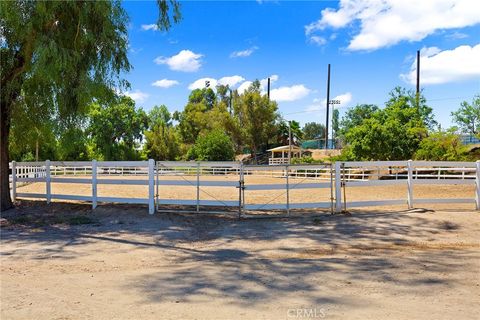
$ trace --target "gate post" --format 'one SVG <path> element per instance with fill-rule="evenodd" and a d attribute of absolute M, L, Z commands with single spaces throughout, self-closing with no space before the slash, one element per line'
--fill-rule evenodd
<path fill-rule="evenodd" d="M 197 162 L 197 181 L 196 185 L 197 189 L 196 196 L 197 197 L 196 202 L 196 211 L 199 212 L 200 198 L 200 162 Z"/>
<path fill-rule="evenodd" d="M 480 210 L 480 160 L 477 160 L 476 163 L 476 202 L 476 209 L 479 210 Z"/>
<path fill-rule="evenodd" d="M 407 165 L 408 174 L 407 185 L 408 192 L 407 193 L 407 197 L 408 209 L 412 209 L 413 207 L 413 169 L 412 160 L 408 160 Z"/>
<path fill-rule="evenodd" d="M 341 210 L 341 170 L 340 165 L 342 164 L 338 161 L 336 161 L 335 164 L 335 212 L 340 214 Z M 333 185 L 331 185 L 331 188 L 333 188 Z"/>
<path fill-rule="evenodd" d="M 291 215 L 290 214 L 290 207 L 289 190 L 289 166 L 287 165 L 285 166 L 286 180 L 286 202 L 287 216 Z"/>
<path fill-rule="evenodd" d="M 51 181 L 50 164 L 50 160 L 46 160 L 45 162 L 46 172 L 46 198 L 48 205 L 51 201 Z"/>
<path fill-rule="evenodd" d="M 243 175 L 243 163 L 240 163 L 239 174 L 239 214 L 238 218 L 240 219 L 242 215 L 243 199 L 244 180 Z"/>
<path fill-rule="evenodd" d="M 16 161 L 12 161 L 12 199 L 14 203 L 16 200 L 16 179 Z"/>
<path fill-rule="evenodd" d="M 153 159 L 149 159 L 148 162 L 148 168 L 149 188 L 149 195 L 148 202 L 149 210 L 149 214 L 153 214 L 155 209 L 154 202 L 154 167 L 155 163 Z"/>
<path fill-rule="evenodd" d="M 92 160 L 92 209 L 95 209 L 97 206 L 97 160 Z"/>

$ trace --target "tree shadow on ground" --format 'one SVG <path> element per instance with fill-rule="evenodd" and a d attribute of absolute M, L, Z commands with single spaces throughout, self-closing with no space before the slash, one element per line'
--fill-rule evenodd
<path fill-rule="evenodd" d="M 313 218 L 297 219 L 256 219 L 240 220 L 222 216 L 161 214 L 150 216 L 137 206 L 101 206 L 92 212 L 88 205 L 57 203 L 46 205 L 40 202 L 23 202 L 21 206 L 2 215 L 6 220 L 25 215 L 88 215 L 94 223 L 83 225 L 48 224 L 44 225 L 12 225 L 1 230 L 2 254 L 10 259 L 21 259 L 26 255 L 38 259 L 73 259 L 89 253 L 76 248 L 101 241 L 114 244 L 126 253 L 135 248 L 146 248 L 162 250 L 161 254 L 172 256 L 168 266 L 146 271 L 129 279 L 123 289 L 139 291 L 146 302 L 172 301 L 199 302 L 224 297 L 241 306 L 255 305 L 285 297 L 299 297 L 313 305 L 335 304 L 350 305 L 362 304 L 361 297 L 344 296 L 350 286 L 368 286 L 372 284 L 395 284 L 398 294 L 415 291 L 427 294 L 444 290 L 455 285 L 455 280 L 445 276 L 479 259 L 477 251 L 479 243 L 458 245 L 450 243 L 451 235 L 461 234 L 464 227 L 454 222 L 435 219 L 432 212 L 423 213 L 370 211 L 356 211 L 351 215 L 325 215 Z M 21 247 L 33 243 L 39 246 L 25 252 Z"/>

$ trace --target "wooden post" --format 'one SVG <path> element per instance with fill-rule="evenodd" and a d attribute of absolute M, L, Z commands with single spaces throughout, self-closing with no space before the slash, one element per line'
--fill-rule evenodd
<path fill-rule="evenodd" d="M 340 214 L 341 210 L 341 164 L 338 160 L 336 163 L 335 161 L 335 212 Z"/>
<path fill-rule="evenodd" d="M 92 209 L 95 209 L 97 206 L 97 160 L 93 160 L 92 163 Z"/>
<path fill-rule="evenodd" d="M 45 162 L 46 172 L 46 195 L 47 203 L 49 204 L 51 201 L 51 183 L 50 164 L 50 160 L 46 160 Z"/>
<path fill-rule="evenodd" d="M 479 210 L 480 210 L 480 160 L 477 160 L 476 163 L 476 209 Z"/>
<path fill-rule="evenodd" d="M 407 165 L 408 174 L 407 185 L 408 192 L 407 194 L 407 198 L 408 208 L 411 209 L 413 208 L 413 179 L 412 174 L 413 176 L 412 160 L 408 160 Z"/>
<path fill-rule="evenodd" d="M 12 161 L 12 199 L 14 203 L 16 200 L 16 179 L 17 181 L 16 174 L 16 161 Z"/>
<path fill-rule="evenodd" d="M 149 207 L 149 214 L 154 214 L 155 209 L 154 200 L 154 192 L 155 194 L 154 185 L 154 170 L 155 162 L 153 159 L 149 159 L 148 162 L 148 167 L 149 187 L 149 203 L 148 201 Z"/>

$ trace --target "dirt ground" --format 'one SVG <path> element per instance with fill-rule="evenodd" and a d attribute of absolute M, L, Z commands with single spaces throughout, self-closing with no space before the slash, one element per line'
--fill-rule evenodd
<path fill-rule="evenodd" d="M 351 215 L 328 215 L 291 219 L 237 219 L 219 216 L 158 214 L 149 217 L 144 206 L 103 205 L 92 211 L 89 205 L 22 201 L 18 207 L 4 213 L 1 231 L 0 319 L 319 319 L 478 319 L 480 315 L 480 239 L 480 217 L 478 212 L 465 209 L 394 211 L 377 210 L 352 211 Z"/>

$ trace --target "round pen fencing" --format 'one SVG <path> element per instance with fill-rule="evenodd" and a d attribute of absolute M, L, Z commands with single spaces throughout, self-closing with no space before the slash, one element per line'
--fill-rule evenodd
<path fill-rule="evenodd" d="M 123 203 L 148 205 L 149 213 L 173 211 L 178 212 L 226 212 L 245 217 L 262 215 L 287 216 L 294 212 L 320 211 L 337 212 L 359 207 L 402 206 L 409 208 L 431 204 L 475 204 L 476 209 L 480 209 L 480 162 L 383 161 L 345 162 L 305 165 L 245 165 L 235 162 L 126 161 L 95 161 L 61 162 L 48 160 L 44 162 L 12 162 L 10 179 L 12 199 L 23 198 L 45 199 L 48 203 L 54 200 L 91 202 L 93 210 L 99 203 Z"/>

